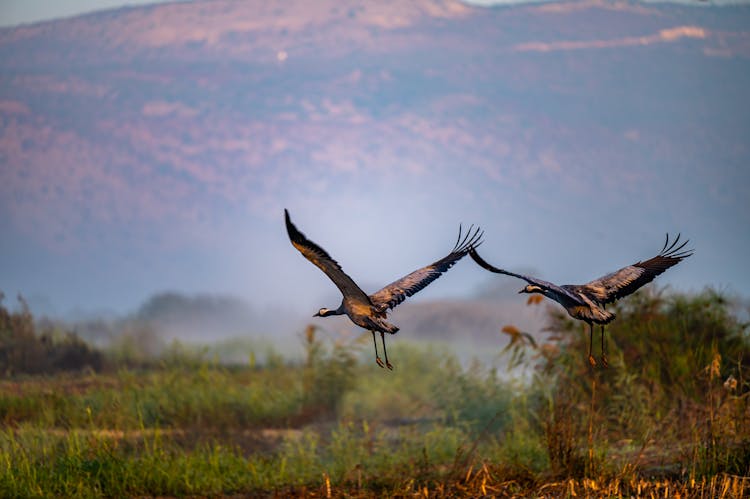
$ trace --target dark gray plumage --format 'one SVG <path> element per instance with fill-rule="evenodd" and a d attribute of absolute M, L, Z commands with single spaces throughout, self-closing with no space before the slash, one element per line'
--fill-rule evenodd
<path fill-rule="evenodd" d="M 425 267 L 419 269 L 386 286 L 372 295 L 368 295 L 344 272 L 339 264 L 322 248 L 305 237 L 291 221 L 287 210 L 285 208 L 285 219 L 287 231 L 291 242 L 306 258 L 322 270 L 340 290 L 343 296 L 341 305 L 335 310 L 321 308 L 314 316 L 326 317 L 332 315 L 347 315 L 355 324 L 372 332 L 375 348 L 376 362 L 382 367 L 393 368 L 388 359 L 383 333 L 395 334 L 400 329 L 386 321 L 387 310 L 395 307 L 406 299 L 424 288 L 443 274 L 468 253 L 470 248 L 480 246 L 482 233 L 478 227 L 472 234 L 473 225 L 462 239 L 461 227 L 454 248 L 447 256 Z M 385 359 L 385 365 L 378 355 L 375 331 L 381 334 Z"/>
<path fill-rule="evenodd" d="M 470 251 L 471 257 L 482 267 L 490 271 L 523 279 L 529 284 L 518 293 L 538 293 L 554 300 L 563 306 L 571 317 L 588 323 L 590 328 L 589 362 L 593 365 L 597 364 L 591 353 L 593 338 L 593 323 L 601 324 L 602 362 L 606 368 L 608 363 L 604 345 L 604 325 L 613 320 L 616 315 L 604 309 L 606 305 L 632 293 L 671 267 L 693 254 L 693 250 L 682 250 L 688 242 L 687 240 L 678 246 L 680 235 L 670 244 L 668 233 L 662 251 L 654 257 L 645 261 L 640 261 L 582 285 L 565 285 L 559 286 L 534 277 L 518 274 L 492 266 L 479 256 L 474 247 Z"/>

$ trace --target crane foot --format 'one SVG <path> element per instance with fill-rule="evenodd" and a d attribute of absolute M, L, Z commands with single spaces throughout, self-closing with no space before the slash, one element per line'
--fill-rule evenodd
<path fill-rule="evenodd" d="M 588 360 L 592 367 L 596 367 L 597 363 L 597 362 L 593 355 L 589 355 Z"/>

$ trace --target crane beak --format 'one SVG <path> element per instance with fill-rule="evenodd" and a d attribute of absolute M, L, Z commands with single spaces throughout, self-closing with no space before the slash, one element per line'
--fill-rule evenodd
<path fill-rule="evenodd" d="M 519 293 L 517 294 L 521 294 L 526 292 L 525 288 L 523 288 L 517 292 Z"/>
<path fill-rule="evenodd" d="M 321 317 L 321 316 L 319 312 L 315 314 L 311 317 Z"/>

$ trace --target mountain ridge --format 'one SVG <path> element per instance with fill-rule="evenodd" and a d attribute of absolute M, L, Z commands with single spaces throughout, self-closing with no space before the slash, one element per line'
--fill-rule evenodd
<path fill-rule="evenodd" d="M 108 303 L 132 303 L 158 289 L 251 290 L 259 300 L 274 294 L 287 299 L 286 269 L 276 260 L 285 241 L 278 222 L 284 207 L 350 228 L 346 239 L 325 223 L 315 224 L 316 241 L 341 241 L 340 257 L 358 278 L 381 283 L 378 272 L 388 269 L 360 263 L 383 261 L 396 255 L 366 254 L 395 241 L 413 241 L 412 231 L 435 247 L 448 229 L 461 221 L 481 224 L 488 234 L 491 257 L 509 266 L 530 265 L 562 279 L 588 274 L 576 254 L 542 251 L 543 245 L 566 239 L 606 237 L 609 254 L 593 254 L 587 264 L 604 270 L 610 260 L 629 262 L 629 252 L 665 229 L 689 231 L 691 239 L 728 240 L 750 224 L 750 213 L 743 208 L 750 191 L 746 176 L 750 75 L 750 7 L 703 8 L 622 2 L 582 1 L 485 9 L 452 2 L 392 2 L 363 7 L 350 1 L 325 3 L 313 13 L 303 2 L 191 2 L 124 9 L 0 31 L 0 226 L 4 231 L 0 254 L 11 283 L 34 281 L 43 295 L 49 276 L 60 276 L 57 287 L 64 301 L 73 282 L 97 264 L 114 297 L 126 281 L 138 291 Z M 735 282 L 737 271 L 697 270 L 702 282 Z M 712 261 L 741 261 L 740 246 L 727 241 Z M 402 245 L 399 258 L 422 265 L 420 245 Z M 292 291 L 308 298 L 316 276 Z M 103 295 L 92 285 L 84 304 Z M 456 286 L 471 290 L 468 278 L 456 277 Z M 54 262 L 42 268 L 29 254 Z M 387 235 L 386 244 L 367 244 Z"/>

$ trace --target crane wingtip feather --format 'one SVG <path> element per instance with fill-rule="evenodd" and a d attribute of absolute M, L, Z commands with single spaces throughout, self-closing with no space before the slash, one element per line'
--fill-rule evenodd
<path fill-rule="evenodd" d="M 285 222 L 288 235 L 290 239 L 294 242 L 300 242 L 305 239 L 306 239 L 304 235 L 300 232 L 292 222 L 289 213 L 287 209 L 285 209 Z"/>

